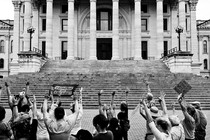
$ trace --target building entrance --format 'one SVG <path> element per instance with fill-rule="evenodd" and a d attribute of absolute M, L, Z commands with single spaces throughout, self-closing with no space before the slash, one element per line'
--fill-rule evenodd
<path fill-rule="evenodd" d="M 112 38 L 98 38 L 97 41 L 97 59 L 100 60 L 111 60 L 112 56 Z"/>

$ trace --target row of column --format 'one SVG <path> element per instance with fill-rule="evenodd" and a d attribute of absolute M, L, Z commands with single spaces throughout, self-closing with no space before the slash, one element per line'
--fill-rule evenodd
<path fill-rule="evenodd" d="M 135 0 L 135 9 L 134 13 L 135 15 L 134 30 L 135 28 L 134 35 L 134 46 L 135 44 L 134 57 L 136 61 L 142 59 L 141 52 L 141 0 Z M 52 59 L 53 53 L 53 0 L 46 0 L 47 6 L 47 14 L 46 19 L 47 17 L 46 30 L 46 52 L 48 53 L 48 57 Z M 119 0 L 113 0 L 113 29 L 113 46 L 112 44 L 113 51 L 113 55 L 112 60 L 119 60 Z M 89 60 L 96 60 L 96 20 L 96 0 L 90 0 L 90 56 Z M 68 55 L 68 59 L 74 59 L 74 29 L 75 25 L 74 18 L 74 0 L 68 0 Z M 163 0 L 156 0 L 157 8 L 156 6 L 157 20 L 157 53 L 160 57 L 163 52 Z M 30 35 L 27 31 L 27 28 L 31 26 L 32 22 L 32 15 L 31 0 L 25 0 L 25 4 L 24 27 L 25 25 L 24 32 L 24 49 L 25 51 L 29 50 L 30 42 Z M 13 0 L 14 7 L 14 44 L 19 44 L 20 28 L 20 6 L 21 2 L 18 0 Z M 179 25 L 185 28 L 186 24 L 185 5 L 185 0 L 179 0 Z M 191 25 L 192 23 L 191 30 L 192 41 L 191 43 L 196 45 L 196 21 L 195 14 L 196 14 L 195 10 L 190 10 L 192 11 L 191 16 Z M 181 35 L 181 46 L 186 46 L 186 31 L 184 28 L 184 32 Z M 197 49 L 193 49 L 194 53 Z"/>

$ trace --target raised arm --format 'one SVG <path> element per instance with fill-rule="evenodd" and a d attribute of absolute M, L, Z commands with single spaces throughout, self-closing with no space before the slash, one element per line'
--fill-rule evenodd
<path fill-rule="evenodd" d="M 6 91 L 8 99 L 8 103 L 11 109 L 13 110 L 13 103 L 10 89 L 8 84 L 7 83 L 6 81 L 5 83 Z"/>
<path fill-rule="evenodd" d="M 13 112 L 12 116 L 13 114 L 13 118 L 15 121 L 18 117 L 18 108 L 17 107 L 20 99 L 19 98 L 15 98 L 14 96 L 13 101 Z"/>
<path fill-rule="evenodd" d="M 167 109 L 165 100 L 165 96 L 166 94 L 162 91 L 160 91 L 160 93 L 159 102 L 163 112 L 163 115 L 167 115 Z"/>
<path fill-rule="evenodd" d="M 43 104 L 43 116 L 46 123 L 47 120 L 47 109 L 48 99 L 48 95 L 45 95 L 44 101 Z"/>
<path fill-rule="evenodd" d="M 160 131 L 157 129 L 155 124 L 153 120 L 149 110 L 145 101 L 145 99 L 143 99 L 142 103 L 143 103 L 145 110 L 147 121 L 148 124 L 152 132 L 156 138 L 157 139 L 162 139 L 162 135 Z"/>
<path fill-rule="evenodd" d="M 30 93 L 29 89 L 30 91 L 29 86 L 29 82 L 27 82 L 26 85 L 26 89 L 25 96 L 29 96 L 29 91 Z"/>
<path fill-rule="evenodd" d="M 37 119 L 37 109 L 36 98 L 34 94 L 33 96 L 33 104 L 32 111 L 33 119 Z"/>
<path fill-rule="evenodd" d="M 143 107 L 140 103 L 139 111 L 140 115 L 146 120 L 147 120 L 147 118 L 143 111 Z"/>
<path fill-rule="evenodd" d="M 189 120 L 193 122 L 195 121 L 193 117 L 187 112 L 186 102 L 184 97 L 183 96 L 179 96 L 178 101 L 179 103 L 184 116 L 187 120 Z"/>
<path fill-rule="evenodd" d="M 104 116 L 103 107 L 101 101 L 101 95 L 103 92 L 103 90 L 100 90 L 98 94 L 98 100 L 99 110 L 99 114 L 103 114 Z"/>
<path fill-rule="evenodd" d="M 75 109 L 74 107 L 75 111 L 73 114 L 72 114 L 68 116 L 67 115 L 67 119 L 69 119 L 73 125 L 75 124 L 79 114 L 78 101 L 74 96 L 74 101 L 75 107 L 74 105 Z"/>
<path fill-rule="evenodd" d="M 127 86 L 125 93 L 126 93 L 126 101 L 125 99 L 126 103 L 127 104 L 128 104 L 127 99 L 128 101 L 128 95 L 130 90 Z"/>

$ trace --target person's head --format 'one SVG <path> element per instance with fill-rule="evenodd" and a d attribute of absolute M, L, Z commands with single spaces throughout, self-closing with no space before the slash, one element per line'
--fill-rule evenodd
<path fill-rule="evenodd" d="M 178 126 L 180 124 L 180 120 L 177 115 L 170 115 L 169 118 L 170 123 L 171 121 L 172 128 L 174 126 Z"/>
<path fill-rule="evenodd" d="M 29 105 L 27 104 L 23 105 L 21 108 L 21 112 L 25 112 L 28 113 L 30 109 Z"/>
<path fill-rule="evenodd" d="M 149 92 L 148 92 L 146 96 L 146 99 L 149 101 L 153 100 L 153 94 Z"/>
<path fill-rule="evenodd" d="M 124 111 L 128 110 L 128 106 L 127 106 L 126 102 L 121 102 L 120 106 L 120 110 L 123 111 Z"/>
<path fill-rule="evenodd" d="M 187 106 L 187 111 L 189 115 L 194 116 L 196 112 L 195 107 L 190 104 L 188 105 Z"/>
<path fill-rule="evenodd" d="M 93 119 L 93 125 L 99 133 L 101 130 L 105 130 L 106 129 L 108 125 L 108 121 L 106 117 L 104 115 L 100 114 L 98 115 L 96 115 Z"/>
<path fill-rule="evenodd" d="M 115 128 L 117 128 L 119 126 L 118 119 L 116 118 L 111 118 L 110 123 L 109 121 L 109 126 Z"/>
<path fill-rule="evenodd" d="M 6 112 L 3 106 L 0 106 L 0 121 L 2 121 L 5 117 Z"/>
<path fill-rule="evenodd" d="M 77 139 L 78 140 L 92 140 L 93 138 L 92 134 L 87 130 L 81 129 L 80 129 L 75 136 Z"/>
<path fill-rule="evenodd" d="M 197 109 L 201 110 L 201 105 L 199 101 L 195 101 L 190 104 L 192 105 Z"/>
<path fill-rule="evenodd" d="M 152 106 L 150 109 L 150 113 L 153 119 L 155 119 L 161 116 L 160 113 L 159 109 L 155 106 Z"/>
<path fill-rule="evenodd" d="M 65 112 L 63 108 L 61 107 L 57 107 L 56 109 L 55 107 L 54 113 L 55 119 L 58 120 L 63 119 L 65 114 Z"/>
<path fill-rule="evenodd" d="M 156 119 L 156 126 L 159 131 L 167 133 L 166 132 L 168 133 L 169 132 L 171 128 L 171 124 L 168 118 L 169 117 L 163 116 Z"/>

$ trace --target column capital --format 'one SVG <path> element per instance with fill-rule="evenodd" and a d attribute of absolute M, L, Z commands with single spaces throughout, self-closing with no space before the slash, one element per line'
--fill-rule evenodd
<path fill-rule="evenodd" d="M 5 35 L 5 41 L 8 41 L 10 37 L 10 35 Z"/>
<path fill-rule="evenodd" d="M 141 0 L 135 0 L 135 2 L 141 2 Z"/>
<path fill-rule="evenodd" d="M 156 2 L 163 2 L 163 0 L 156 0 Z"/>
<path fill-rule="evenodd" d="M 96 2 L 98 0 L 90 0 L 90 2 Z"/>
<path fill-rule="evenodd" d="M 112 2 L 119 2 L 119 0 L 112 0 Z"/>
<path fill-rule="evenodd" d="M 14 6 L 14 10 L 16 11 L 20 10 L 20 8 L 22 4 L 22 2 L 21 1 L 17 1 L 13 0 L 12 2 Z"/>
<path fill-rule="evenodd" d="M 75 0 L 68 0 L 68 2 L 75 2 Z"/>
<path fill-rule="evenodd" d="M 189 0 L 190 11 L 196 11 L 196 8 L 198 0 L 191 0 L 190 2 Z"/>
<path fill-rule="evenodd" d="M 53 2 L 53 0 L 46 0 L 46 2 Z"/>

